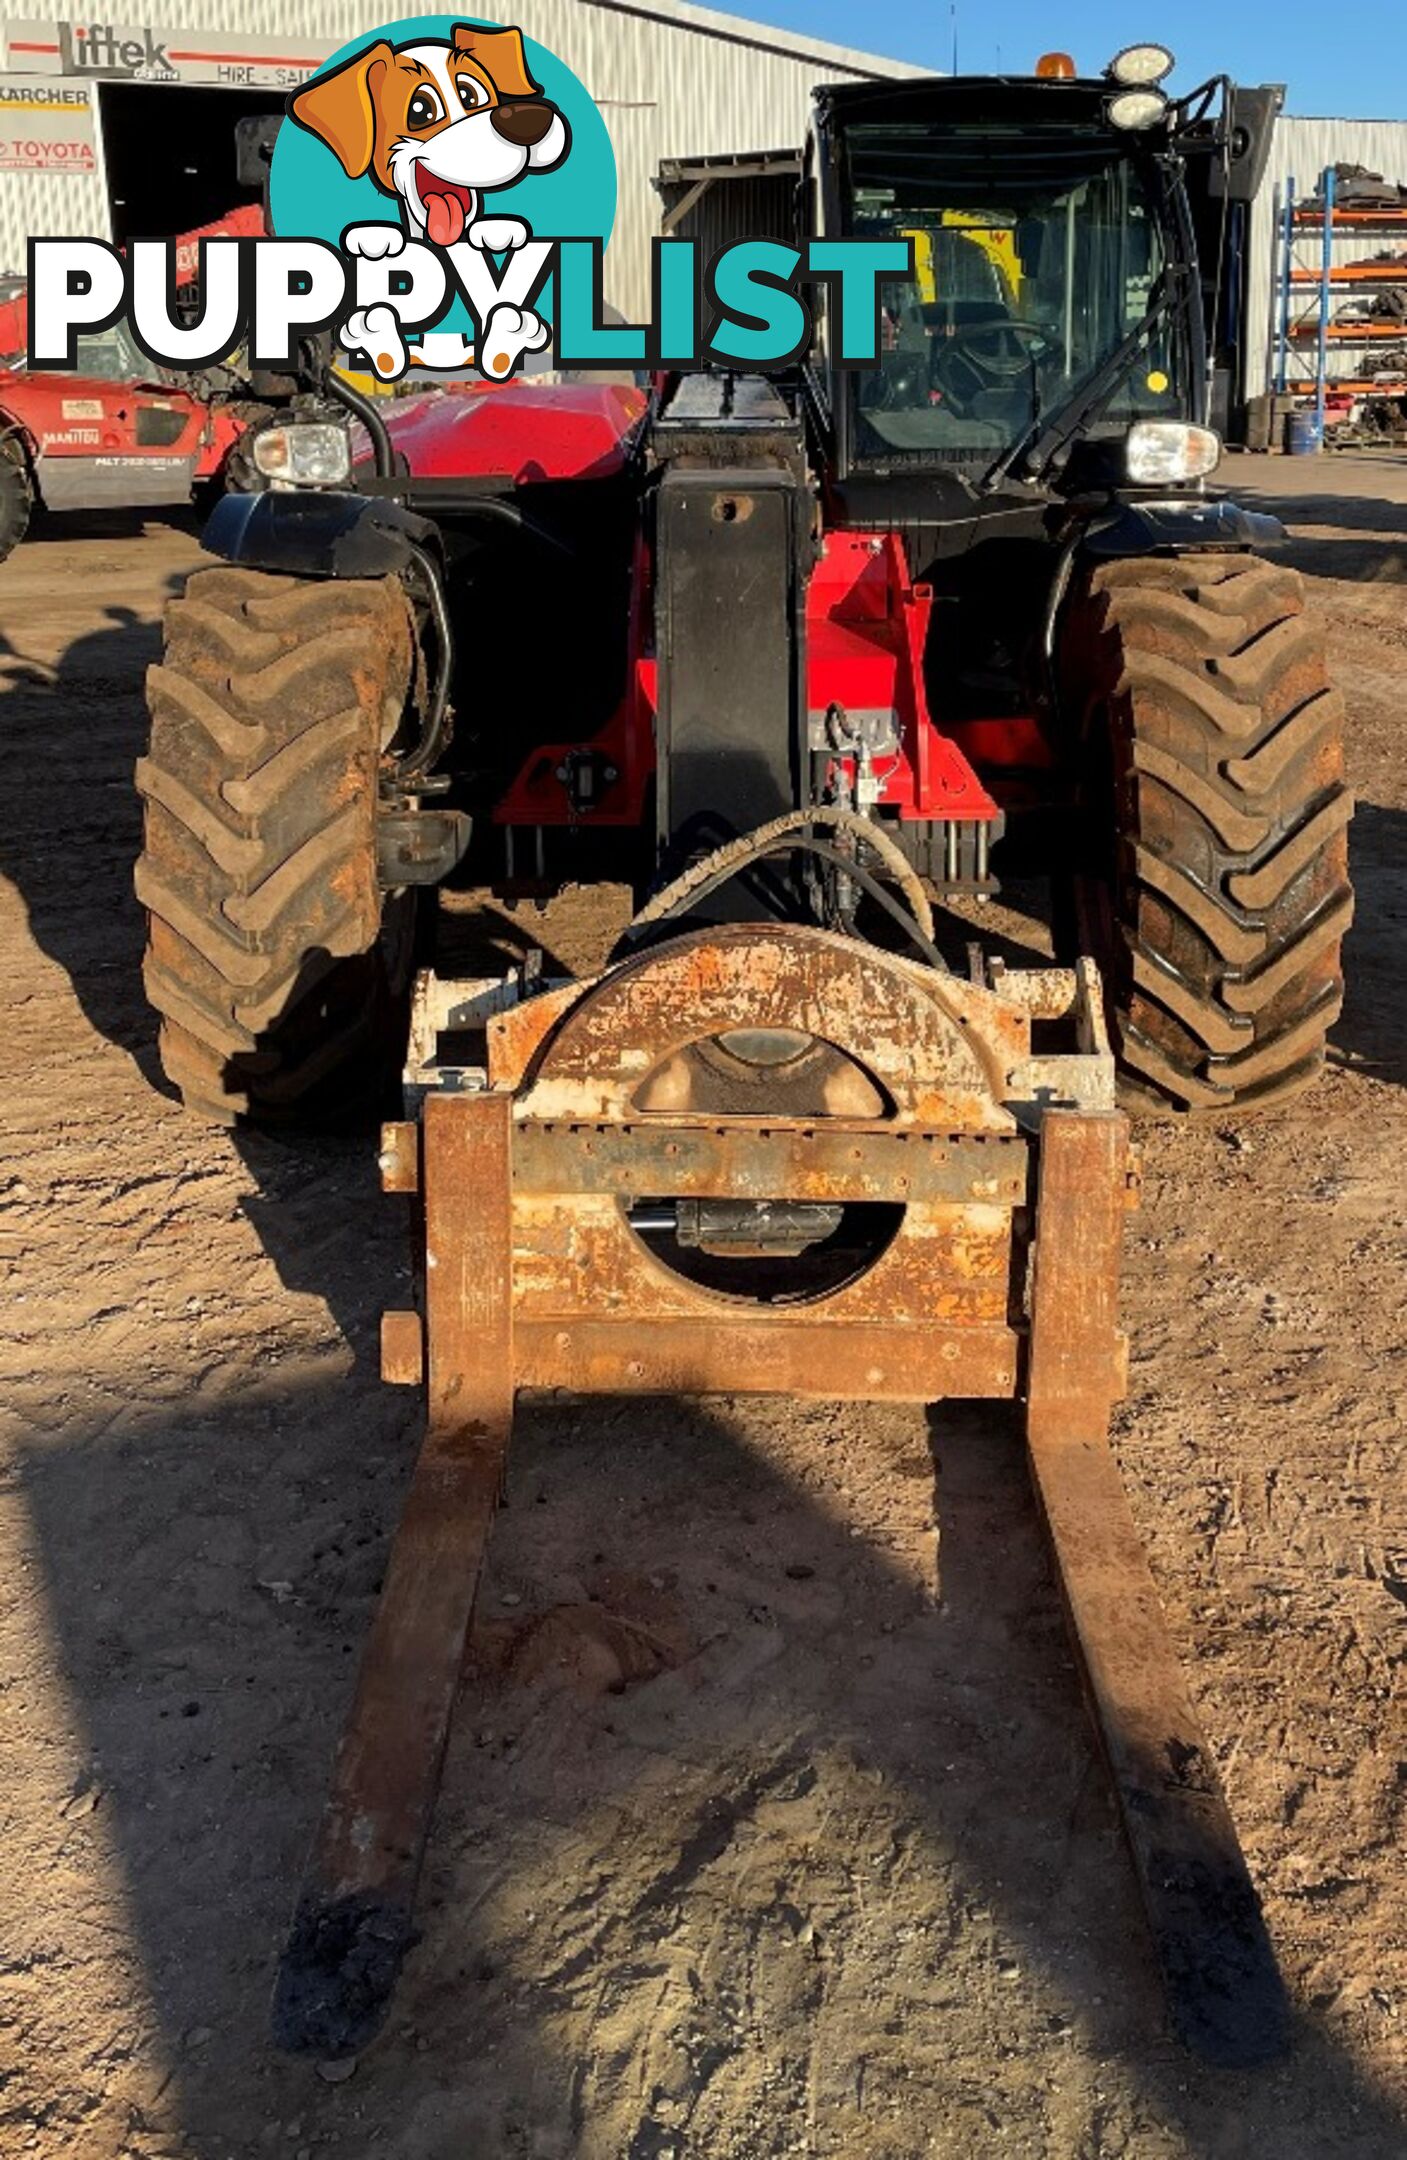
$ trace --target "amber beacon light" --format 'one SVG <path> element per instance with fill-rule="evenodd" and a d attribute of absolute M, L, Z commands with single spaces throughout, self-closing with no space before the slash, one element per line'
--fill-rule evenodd
<path fill-rule="evenodd" d="M 1045 79 L 1074 79 L 1077 73 L 1073 57 L 1063 52 L 1047 52 L 1037 60 L 1035 72 L 1037 77 Z"/>

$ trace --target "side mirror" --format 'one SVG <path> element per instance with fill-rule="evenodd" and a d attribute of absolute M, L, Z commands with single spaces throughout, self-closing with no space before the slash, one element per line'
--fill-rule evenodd
<path fill-rule="evenodd" d="M 1208 177 L 1209 192 L 1216 198 L 1224 193 L 1228 201 L 1250 203 L 1257 194 L 1267 166 L 1276 121 L 1283 104 L 1285 85 L 1271 84 L 1254 87 L 1232 86 L 1228 89 L 1226 121 L 1229 155 L 1225 171 L 1219 158 L 1212 161 Z"/>

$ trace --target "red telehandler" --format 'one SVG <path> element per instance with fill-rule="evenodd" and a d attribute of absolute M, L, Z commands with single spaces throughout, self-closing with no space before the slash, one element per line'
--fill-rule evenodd
<path fill-rule="evenodd" d="M 1126 1375 L 1115 1307 L 1122 1217 L 1136 1190 L 1126 1110 L 1226 1118 L 1275 1103 L 1314 1078 L 1340 998 L 1339 943 L 1350 916 L 1340 710 L 1296 576 L 1266 557 L 1282 530 L 1212 491 L 1206 337 L 1227 206 L 1252 194 L 1264 149 L 1257 100 L 1220 82 L 1174 101 L 1155 86 L 1170 57 L 1145 45 L 1100 77 L 910 80 L 822 89 L 787 210 L 794 230 L 912 236 L 916 275 L 889 288 L 879 365 L 841 369 L 821 349 L 784 377 L 697 373 L 642 388 L 564 384 L 425 394 L 384 417 L 324 366 L 253 450 L 279 487 L 221 501 L 205 535 L 216 557 L 169 607 L 144 760 L 147 975 L 168 1076 L 203 1115 L 269 1123 L 341 1113 L 404 1059 L 408 1107 L 383 1128 L 382 1180 L 423 1210 L 422 1297 L 385 1318 L 383 1370 L 426 1391 L 428 1422 L 275 1995 L 277 2037 L 323 2057 L 356 2052 L 378 2029 L 405 1949 L 461 1661 L 520 1388 L 627 1394 L 750 1390 L 829 1397 L 1020 1399 L 1032 1474 L 1178 2032 L 1207 2059 L 1245 2066 L 1285 2044 L 1284 1993 L 1208 1745 L 1187 1698 L 1107 1440 Z M 446 978 L 414 931 L 417 898 L 447 881 L 513 898 L 608 882 L 632 889 L 619 941 L 579 978 L 534 956 L 507 975 Z M 970 907 L 1007 863 L 1040 862 L 1057 890 L 1055 964 L 1017 967 L 971 943 Z"/>
<path fill-rule="evenodd" d="M 58 511 L 103 508 L 142 508 L 189 503 L 198 490 L 223 486 L 232 455 L 250 422 L 269 415 L 228 368 L 187 375 L 160 368 L 139 348 L 124 320 L 78 340 L 74 372 L 49 372 L 28 367 L 26 285 L 22 277 L 0 278 L 0 562 L 24 539 L 36 507 Z M 194 273 L 201 238 L 254 236 L 266 230 L 260 206 L 237 208 L 215 222 L 178 236 L 177 264 Z"/>

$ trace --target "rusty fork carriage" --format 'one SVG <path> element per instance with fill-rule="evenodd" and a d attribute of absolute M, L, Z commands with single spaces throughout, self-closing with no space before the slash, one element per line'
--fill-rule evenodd
<path fill-rule="evenodd" d="M 280 2045 L 330 2058 L 358 2052 L 380 2027 L 413 1929 L 413 1906 L 519 1388 L 594 1394 L 768 1393 L 842 1399 L 1020 1398 L 1029 1465 L 1092 1714 L 1102 1744 L 1176 2032 L 1206 2060 L 1241 2067 L 1280 2053 L 1288 2024 L 1282 1984 L 1206 1738 L 1192 1709 L 1108 1441 L 1110 1410 L 1124 1391 L 1127 1354 L 1115 1312 L 1123 1218 L 1137 1191 L 1126 1119 L 1114 1106 L 1113 1067 L 1093 968 L 1012 970 L 976 962 L 969 981 L 822 931 L 752 924 L 676 937 L 581 983 L 419 981 L 408 1074 L 420 1117 L 385 1128 L 381 1171 L 388 1191 L 419 1194 L 424 1224 L 423 1309 L 384 1316 L 384 1376 L 425 1386 L 428 1418 L 275 1991 L 274 2025 Z M 796 1288 L 785 1271 L 830 1257 Z"/>

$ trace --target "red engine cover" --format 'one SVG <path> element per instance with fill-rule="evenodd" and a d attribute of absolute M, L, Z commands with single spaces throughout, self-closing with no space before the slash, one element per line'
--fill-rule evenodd
<path fill-rule="evenodd" d="M 874 758 L 880 803 L 896 808 L 903 820 L 992 820 L 998 808 L 958 745 L 934 728 L 924 685 L 924 656 L 931 606 L 931 589 L 912 580 L 904 544 L 896 533 L 831 532 L 824 535 L 823 552 L 807 590 L 807 670 L 809 714 L 819 722 L 833 704 L 854 716 L 876 715 L 895 737 L 895 749 Z M 853 780 L 854 759 L 841 755 L 835 760 Z"/>
<path fill-rule="evenodd" d="M 827 533 L 806 593 L 807 700 L 809 721 L 820 724 L 834 705 L 855 719 L 879 719 L 893 746 L 873 758 L 878 801 L 907 821 L 991 822 L 999 809 L 961 747 L 934 727 L 924 687 L 924 654 L 931 603 L 930 588 L 912 581 L 903 541 L 894 533 Z M 637 825 L 655 760 L 654 730 L 657 690 L 649 557 L 642 539 L 637 545 L 628 638 L 627 693 L 613 717 L 591 743 L 556 743 L 534 750 L 493 815 L 503 825 Z M 596 753 L 606 783 L 589 807 L 573 802 L 570 781 L 573 759 L 587 748 Z M 838 751 L 834 762 L 853 785 L 854 758 Z"/>
<path fill-rule="evenodd" d="M 521 381 L 501 386 L 477 383 L 439 387 L 407 398 L 384 410 L 390 438 L 417 478 L 493 477 L 517 487 L 552 481 L 604 479 L 622 471 L 647 402 L 645 391 L 623 386 L 539 385 Z"/>

